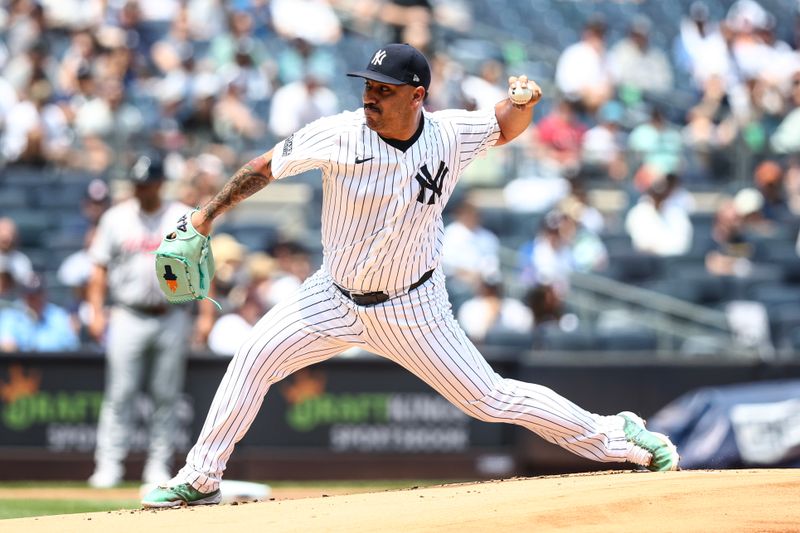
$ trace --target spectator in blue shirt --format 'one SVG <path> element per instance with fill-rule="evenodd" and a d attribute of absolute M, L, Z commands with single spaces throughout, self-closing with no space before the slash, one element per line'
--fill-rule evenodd
<path fill-rule="evenodd" d="M 0 313 L 0 351 L 64 351 L 77 349 L 79 345 L 77 336 L 71 325 L 68 313 L 63 309 L 47 301 L 45 288 L 42 277 L 35 274 L 28 283 L 22 287 L 22 298 L 17 305 L 4 308 Z"/>

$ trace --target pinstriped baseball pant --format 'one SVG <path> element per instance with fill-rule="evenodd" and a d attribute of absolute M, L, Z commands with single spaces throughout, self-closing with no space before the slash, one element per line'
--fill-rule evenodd
<path fill-rule="evenodd" d="M 597 415 L 584 410 L 546 387 L 503 378 L 493 370 L 459 327 L 451 312 L 442 273 L 437 269 L 433 277 L 417 289 L 378 305 L 367 307 L 358 306 L 339 292 L 324 267 L 306 281 L 294 295 L 273 308 L 257 323 L 232 360 L 218 388 L 198 440 L 187 456 L 187 464 L 173 479 L 179 482 L 188 482 L 203 493 L 216 490 L 236 442 L 243 438 L 255 417 L 270 386 L 300 369 L 325 360 L 353 346 L 387 357 L 415 374 L 465 413 L 482 421 L 513 423 L 524 427 L 580 456 L 604 462 L 624 462 L 630 446 L 626 441 L 620 417 Z"/>

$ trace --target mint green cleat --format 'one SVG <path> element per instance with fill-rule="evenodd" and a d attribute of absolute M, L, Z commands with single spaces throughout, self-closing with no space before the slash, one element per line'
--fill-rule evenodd
<path fill-rule="evenodd" d="M 159 486 L 148 493 L 141 502 L 144 508 L 165 508 L 200 505 L 208 505 L 219 504 L 222 498 L 221 493 L 219 489 L 210 493 L 203 493 L 198 491 L 188 483 L 185 483 L 173 486 Z"/>
<path fill-rule="evenodd" d="M 652 471 L 672 471 L 678 469 L 679 455 L 676 448 L 667 436 L 660 433 L 652 432 L 646 429 L 644 421 L 638 416 L 628 411 L 617 414 L 625 420 L 623 429 L 628 441 L 634 445 L 627 460 L 636 464 L 643 466 Z"/>

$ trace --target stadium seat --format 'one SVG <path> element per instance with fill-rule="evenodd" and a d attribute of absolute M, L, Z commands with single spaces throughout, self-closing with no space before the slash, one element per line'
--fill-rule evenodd
<path fill-rule="evenodd" d="M 633 247 L 630 236 L 625 233 L 608 233 L 601 237 L 602 241 L 605 245 L 610 258 L 612 259 L 618 255 L 622 255 L 634 253 Z"/>
<path fill-rule="evenodd" d="M 0 210 L 11 209 L 27 205 L 28 203 L 28 198 L 27 189 L 23 186 L 2 184 L 0 187 Z"/>
<path fill-rule="evenodd" d="M 59 208 L 67 208 L 78 213 L 81 203 L 85 196 L 88 182 L 82 181 L 71 181 L 52 185 L 45 188 L 35 188 L 35 202 L 38 207 L 48 208 L 52 207 Z"/>
<path fill-rule="evenodd" d="M 647 282 L 641 285 L 642 287 L 656 292 L 660 294 L 668 296 L 693 303 L 699 303 L 703 300 L 700 284 L 694 280 L 661 279 Z"/>
<path fill-rule="evenodd" d="M 654 351 L 658 346 L 658 340 L 657 336 L 653 331 L 642 328 L 619 328 L 603 331 L 599 331 L 595 332 L 596 349 L 615 352 L 622 351 Z"/>
<path fill-rule="evenodd" d="M 660 292 L 703 305 L 713 306 L 724 300 L 728 299 L 730 295 L 730 284 L 727 277 L 710 274 L 706 269 L 704 262 L 684 257 L 682 260 L 678 259 L 670 260 L 664 270 L 669 281 Z"/>
<path fill-rule="evenodd" d="M 593 331 L 588 327 L 581 327 L 574 331 L 563 331 L 556 325 L 547 325 L 538 327 L 535 331 L 534 347 L 542 350 L 563 351 L 588 351 L 597 349 L 595 342 L 596 340 Z"/>
<path fill-rule="evenodd" d="M 629 253 L 619 253 L 611 256 L 606 275 L 616 280 L 631 283 L 637 283 L 660 278 L 662 274 L 662 261 L 660 257 L 639 253 L 634 251 Z"/>
<path fill-rule="evenodd" d="M 770 331 L 773 343 L 778 351 L 785 351 L 794 349 L 793 342 L 793 337 L 800 329 L 800 303 L 793 302 L 773 306 L 769 311 L 769 315 Z"/>
<path fill-rule="evenodd" d="M 753 287 L 766 284 L 775 284 L 784 278 L 784 268 L 779 264 L 774 264 L 758 262 L 752 264 L 751 269 L 747 276 L 739 277 L 736 276 L 726 277 L 729 288 L 728 299 L 744 299 L 751 298 L 751 291 Z"/>
<path fill-rule="evenodd" d="M 532 349 L 534 342 L 534 334 L 532 331 L 528 332 L 520 332 L 499 328 L 495 328 L 488 332 L 484 340 L 484 344 L 491 345 L 524 349 Z"/>
<path fill-rule="evenodd" d="M 764 262 L 774 265 L 780 266 L 783 272 L 782 280 L 788 283 L 800 283 L 800 257 L 797 252 L 795 241 L 783 241 L 773 242 L 768 245 L 762 246 L 763 250 L 759 254 Z"/>
<path fill-rule="evenodd" d="M 729 342 L 722 338 L 709 335 L 696 335 L 688 338 L 682 343 L 679 349 L 680 354 L 689 357 L 719 356 L 727 354 L 729 347 Z"/>
<path fill-rule="evenodd" d="M 49 213 L 44 213 L 40 211 L 35 211 L 28 208 L 19 208 L 12 210 L 4 210 L 4 215 L 9 216 L 17 225 L 20 247 L 36 247 L 40 246 L 43 240 L 43 236 L 50 227 L 50 218 Z"/>
<path fill-rule="evenodd" d="M 55 170 L 19 165 L 14 165 L 4 168 L 0 174 L 0 182 L 8 184 L 15 184 L 29 186 L 37 186 L 46 184 L 55 180 Z"/>
<path fill-rule="evenodd" d="M 749 293 L 750 299 L 763 303 L 769 310 L 784 305 L 795 305 L 800 306 L 800 286 L 795 286 L 778 283 L 767 283 L 754 286 L 750 288 Z"/>
<path fill-rule="evenodd" d="M 68 250 L 75 251 L 83 247 L 84 239 L 84 235 L 80 232 L 55 229 L 46 233 L 42 239 L 42 246 L 50 250 Z"/>
<path fill-rule="evenodd" d="M 35 271 L 40 272 L 44 272 L 57 270 L 61 262 L 66 256 L 64 252 L 48 249 L 44 247 L 38 246 L 36 247 L 29 247 L 20 249 L 31 261 Z"/>

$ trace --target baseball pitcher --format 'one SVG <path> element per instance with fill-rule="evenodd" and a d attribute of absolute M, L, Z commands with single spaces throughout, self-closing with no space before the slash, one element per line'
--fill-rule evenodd
<path fill-rule="evenodd" d="M 606 462 L 630 462 L 655 470 L 672 470 L 678 467 L 678 452 L 666 436 L 648 432 L 640 418 L 628 412 L 606 417 L 586 411 L 548 388 L 501 377 L 489 365 L 459 327 L 452 314 L 441 269 L 442 211 L 465 167 L 488 148 L 510 142 L 526 129 L 542 93 L 537 84 L 523 76 L 509 78 L 509 97 L 487 111 L 446 110 L 429 114 L 423 107 L 432 75 L 427 59 L 417 50 L 406 44 L 389 44 L 375 51 L 365 69 L 348 75 L 364 79 L 361 109 L 321 119 L 307 125 L 240 169 L 215 198 L 191 215 L 192 239 L 173 239 L 168 252 L 184 257 L 189 268 L 180 271 L 176 293 L 187 283 L 198 285 L 202 279 L 196 266 L 203 261 L 202 246 L 215 218 L 273 181 L 313 169 L 321 169 L 323 182 L 322 231 L 324 258 L 322 266 L 291 297 L 279 303 L 260 320 L 238 350 L 220 384 L 202 430 L 183 467 L 170 482 L 146 495 L 142 503 L 146 508 L 219 503 L 219 482 L 236 443 L 246 434 L 270 386 L 294 372 L 356 346 L 391 359 L 419 377 L 465 413 L 483 421 L 513 423 L 529 429 L 545 439 L 583 457 Z"/>

